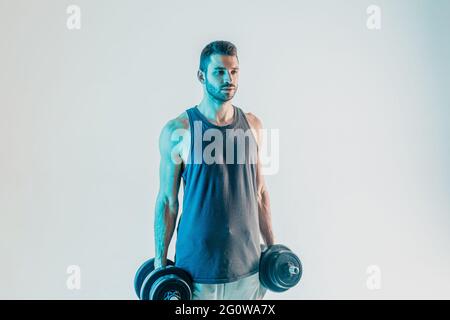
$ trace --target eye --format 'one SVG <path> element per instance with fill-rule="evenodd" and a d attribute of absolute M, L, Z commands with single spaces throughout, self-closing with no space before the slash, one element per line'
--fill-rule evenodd
<path fill-rule="evenodd" d="M 223 70 L 219 70 L 218 73 L 218 74 L 223 75 L 224 73 L 224 71 Z"/>

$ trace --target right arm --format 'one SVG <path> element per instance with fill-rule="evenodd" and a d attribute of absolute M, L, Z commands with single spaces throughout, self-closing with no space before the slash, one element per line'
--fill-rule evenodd
<path fill-rule="evenodd" d="M 179 209 L 178 194 L 181 179 L 182 163 L 179 154 L 178 141 L 172 141 L 171 137 L 173 132 L 178 128 L 176 120 L 170 120 L 164 127 L 161 132 L 159 139 L 160 161 L 159 175 L 160 177 L 160 184 L 155 206 L 154 228 L 155 244 L 155 268 L 163 267 L 167 265 L 167 258 L 168 248 L 175 229 Z"/>

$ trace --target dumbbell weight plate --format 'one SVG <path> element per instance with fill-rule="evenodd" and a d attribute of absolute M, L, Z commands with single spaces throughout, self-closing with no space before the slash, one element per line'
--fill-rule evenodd
<path fill-rule="evenodd" d="M 169 274 L 158 278 L 155 282 L 151 287 L 149 298 L 152 300 L 192 300 L 192 290 L 188 283 L 183 280 L 182 276 L 177 275 L 173 274 Z"/>
<path fill-rule="evenodd" d="M 301 263 L 299 259 L 295 254 L 290 251 L 283 251 L 275 258 L 273 271 L 272 272 L 271 278 L 275 280 L 275 282 L 279 288 L 283 291 L 295 286 L 300 280 L 302 273 L 302 268 Z"/>
<path fill-rule="evenodd" d="M 296 285 L 299 281 L 302 274 L 302 267 L 299 259 L 290 249 L 285 246 L 277 244 L 269 247 L 268 249 L 262 252 L 260 263 L 260 280 L 262 285 L 272 291 L 278 292 L 282 292 Z M 292 270 L 299 271 L 296 273 L 289 272 L 289 266 L 293 266 Z"/>
<path fill-rule="evenodd" d="M 269 269 L 270 262 L 271 250 L 272 247 L 267 248 L 266 246 L 262 245 L 261 244 L 261 249 L 262 251 L 260 260 L 259 271 L 259 279 L 262 285 L 270 290 L 274 286 L 270 284 Z"/>
<path fill-rule="evenodd" d="M 192 286 L 191 288 L 192 281 L 188 273 L 182 269 L 172 265 L 159 269 L 155 270 L 148 275 L 143 281 L 140 293 L 140 300 L 164 300 L 164 293 L 168 291 L 178 289 L 181 295 L 181 300 L 190 300 L 192 296 Z M 166 285 L 165 280 L 170 280 L 167 284 L 168 290 L 164 291 Z M 158 284 L 155 287 L 154 284 Z"/>
<path fill-rule="evenodd" d="M 144 262 L 137 271 L 135 277 L 134 281 L 134 285 L 135 291 L 139 299 L 140 297 L 141 288 L 145 278 L 154 270 L 154 258 L 153 258 Z M 167 265 L 174 265 L 174 262 L 169 259 L 167 259 Z"/>

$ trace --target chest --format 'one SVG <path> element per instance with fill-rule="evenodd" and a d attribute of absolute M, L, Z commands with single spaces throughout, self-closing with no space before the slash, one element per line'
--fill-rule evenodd
<path fill-rule="evenodd" d="M 184 166 L 189 163 L 224 164 L 233 164 L 256 163 L 257 155 L 257 143 L 254 134 L 250 128 L 238 128 L 234 129 L 219 130 L 217 129 L 209 129 L 205 131 L 188 130 L 181 136 L 177 147 L 177 151 L 182 161 Z"/>

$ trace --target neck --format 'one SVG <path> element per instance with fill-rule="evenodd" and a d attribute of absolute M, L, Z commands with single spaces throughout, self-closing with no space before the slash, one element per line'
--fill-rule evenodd
<path fill-rule="evenodd" d="M 200 103 L 197 107 L 202 114 L 209 120 L 217 125 L 227 124 L 231 122 L 233 118 L 234 114 L 233 106 L 232 105 L 231 100 L 223 102 L 212 98 L 207 95 L 205 95 Z"/>

